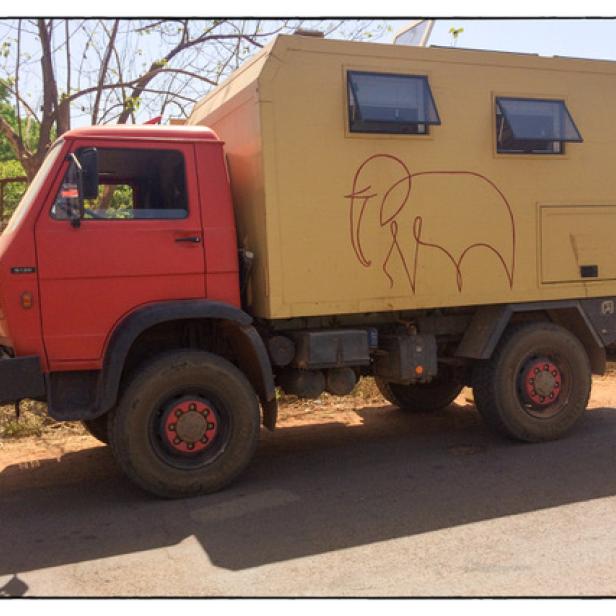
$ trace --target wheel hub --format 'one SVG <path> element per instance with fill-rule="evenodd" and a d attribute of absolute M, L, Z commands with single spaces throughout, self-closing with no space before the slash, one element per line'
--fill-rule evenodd
<path fill-rule="evenodd" d="M 192 454 L 201 452 L 210 446 L 218 432 L 218 418 L 213 408 L 204 401 L 197 398 L 187 398 L 173 403 L 168 407 L 163 416 L 162 425 L 162 436 L 166 443 L 173 451 L 185 454 Z"/>
<path fill-rule="evenodd" d="M 533 405 L 537 407 L 545 407 L 555 402 L 559 397 L 561 390 L 562 379 L 560 371 L 556 365 L 550 360 L 546 358 L 532 360 L 523 372 L 524 392 L 528 401 Z"/>

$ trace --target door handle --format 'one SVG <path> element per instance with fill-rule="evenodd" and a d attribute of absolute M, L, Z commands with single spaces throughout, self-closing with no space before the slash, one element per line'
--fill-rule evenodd
<path fill-rule="evenodd" d="M 193 243 L 197 244 L 201 242 L 201 237 L 199 236 L 189 236 L 187 237 L 183 237 L 177 238 L 176 237 L 175 242 L 184 242 Z"/>

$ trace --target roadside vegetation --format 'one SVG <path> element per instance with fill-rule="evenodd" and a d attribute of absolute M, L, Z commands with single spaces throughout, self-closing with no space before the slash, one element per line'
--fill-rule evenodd
<path fill-rule="evenodd" d="M 79 422 L 57 422 L 47 415 L 46 407 L 44 403 L 24 399 L 21 403 L 19 419 L 17 418 L 14 405 L 0 406 L 0 442 L 4 440 L 39 436 L 60 431 L 78 434 L 86 434 L 85 430 Z"/>
<path fill-rule="evenodd" d="M 61 434 L 88 434 L 80 422 L 58 422 L 48 417 L 45 403 L 29 400 L 21 401 L 19 420 L 16 416 L 14 405 L 0 406 L 0 443 L 5 440 Z M 351 396 L 339 397 L 325 393 L 315 400 L 308 400 L 300 399 L 295 396 L 281 396 L 279 400 L 281 415 L 291 415 L 309 418 L 317 409 L 342 403 L 346 406 L 362 406 L 383 400 L 372 378 L 361 378 Z"/>

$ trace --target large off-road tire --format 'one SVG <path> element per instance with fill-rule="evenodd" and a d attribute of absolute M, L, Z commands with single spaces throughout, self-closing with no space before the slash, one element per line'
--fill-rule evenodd
<path fill-rule="evenodd" d="M 475 404 L 487 424 L 499 433 L 515 439 L 531 442 L 553 440 L 562 436 L 580 420 L 587 406 L 591 388 L 591 368 L 585 349 L 577 338 L 564 328 L 548 322 L 514 325 L 506 332 L 490 360 L 479 362 L 473 371 L 473 387 Z"/>
<path fill-rule="evenodd" d="M 385 399 L 394 405 L 405 411 L 417 413 L 422 412 L 427 413 L 436 411 L 449 406 L 462 390 L 463 385 L 454 379 L 444 368 L 438 376 L 428 383 L 422 384 L 403 385 L 384 381 L 378 377 L 374 377 L 377 387 Z"/>
<path fill-rule="evenodd" d="M 103 443 L 107 444 L 109 443 L 108 428 L 108 414 L 101 415 L 103 416 L 88 420 L 83 420 L 81 423 L 90 434 L 92 436 Z"/>
<path fill-rule="evenodd" d="M 260 426 L 259 404 L 255 392 L 246 378 L 235 366 L 221 357 L 203 351 L 183 350 L 162 354 L 138 370 L 124 391 L 118 406 L 111 416 L 109 426 L 110 441 L 115 458 L 128 477 L 146 490 L 156 495 L 170 498 L 215 492 L 228 484 L 244 470 L 256 450 Z"/>

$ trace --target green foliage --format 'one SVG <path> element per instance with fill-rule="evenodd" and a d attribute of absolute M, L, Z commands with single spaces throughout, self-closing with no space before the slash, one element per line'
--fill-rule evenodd
<path fill-rule="evenodd" d="M 13 405 L 0 406 L 0 447 L 3 441 L 44 435 L 49 436 L 55 433 L 63 436 L 69 433 L 80 435 L 87 434 L 81 423 L 75 422 L 58 422 L 52 419 L 46 412 L 46 407 L 44 403 L 31 400 L 23 400 L 20 405 L 21 409 L 20 419 L 17 419 Z"/>
<path fill-rule="evenodd" d="M 18 438 L 32 436 L 40 436 L 44 429 L 55 422 L 45 413 L 45 405 L 41 403 L 28 400 L 21 402 L 21 417 L 17 419 L 13 405 L 0 406 L 0 439 Z"/>
<path fill-rule="evenodd" d="M 17 206 L 27 187 L 25 183 L 9 183 L 4 186 L 4 201 L 3 222 L 8 220 Z M 0 179 L 25 176 L 24 170 L 21 164 L 16 160 L 0 161 Z"/>
<path fill-rule="evenodd" d="M 139 109 L 141 102 L 139 97 L 127 97 L 124 104 L 124 108 L 129 111 L 136 111 Z"/>
<path fill-rule="evenodd" d="M 111 219 L 126 219 L 133 218 L 133 191 L 131 187 L 127 185 L 99 185 L 99 198 L 91 200 L 86 200 L 84 204 L 85 208 L 85 218 L 96 218 L 93 214 L 88 212 L 88 210 L 93 210 L 98 214 Z"/>
<path fill-rule="evenodd" d="M 10 102 L 9 88 L 11 85 L 10 80 L 4 80 L 0 79 L 0 114 L 14 130 L 18 129 L 17 113 L 14 107 Z M 39 126 L 35 121 L 29 122 L 22 120 L 22 132 L 26 147 L 32 151 L 36 151 L 39 135 Z M 16 154 L 8 141 L 4 136 L 0 135 L 0 161 L 8 161 L 16 159 Z"/>
<path fill-rule="evenodd" d="M 450 35 L 451 33 L 453 46 L 456 46 L 458 39 L 460 34 L 464 32 L 464 28 L 457 28 L 451 27 L 449 30 Z"/>
<path fill-rule="evenodd" d="M 25 176 L 25 172 L 22 166 L 16 159 L 16 155 L 11 146 L 6 138 L 0 136 L 0 179 Z M 2 219 L 0 223 L 6 222 L 10 217 L 17 206 L 26 189 L 26 183 L 9 183 L 4 186 L 3 195 L 3 206 Z M 12 127 L 16 128 L 17 124 L 17 118 L 14 108 L 9 104 L 8 99 L 9 95 L 8 90 L 10 83 L 0 80 L 0 114 Z M 33 134 L 28 136 L 33 140 L 39 136 Z"/>

